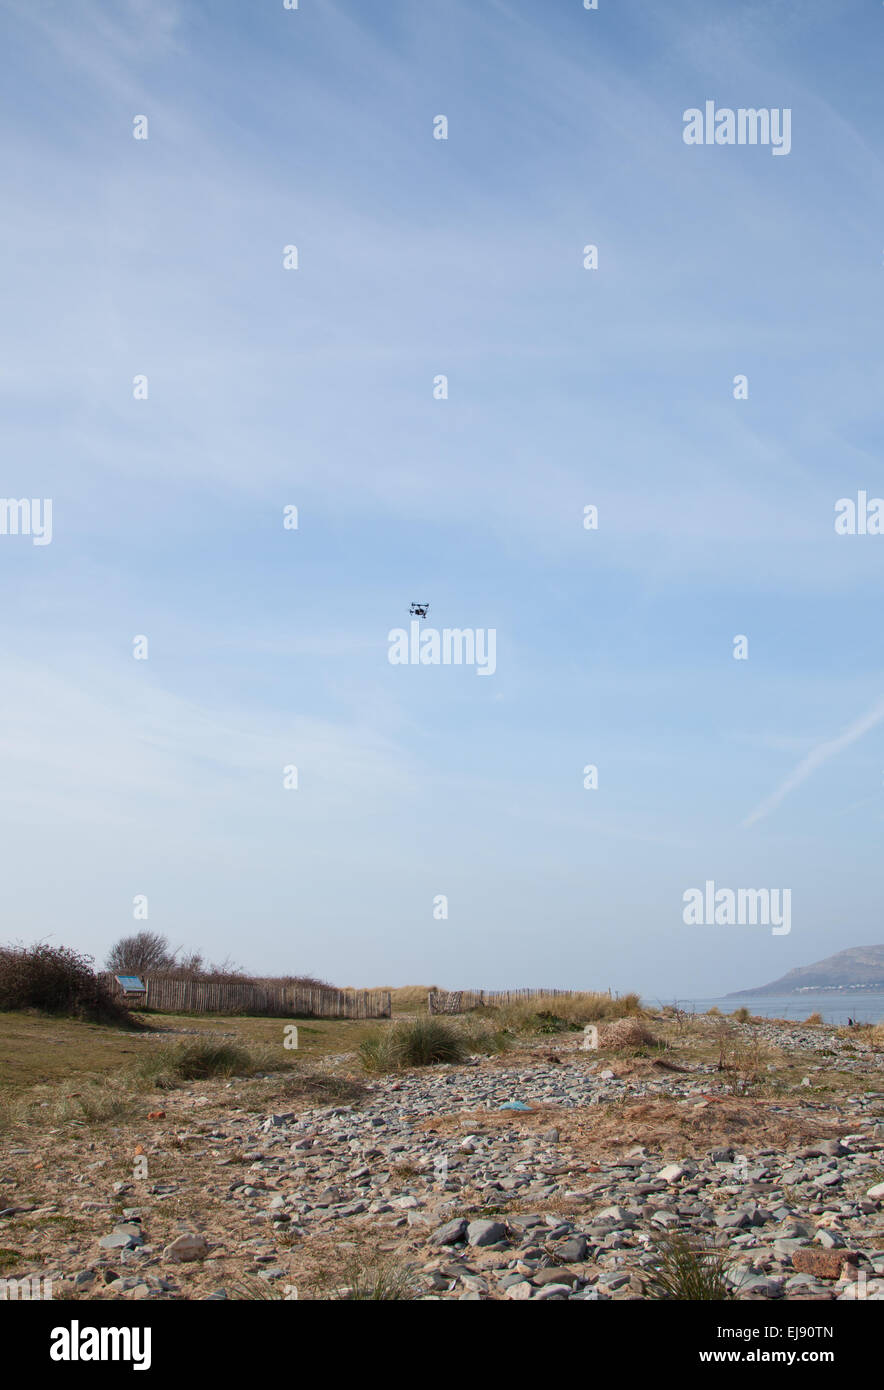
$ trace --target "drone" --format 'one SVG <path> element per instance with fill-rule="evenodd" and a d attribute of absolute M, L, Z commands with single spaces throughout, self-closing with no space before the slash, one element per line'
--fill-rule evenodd
<path fill-rule="evenodd" d="M 410 607 L 410 615 L 425 619 L 427 617 L 429 606 L 429 602 L 423 603 L 412 603 Z"/>

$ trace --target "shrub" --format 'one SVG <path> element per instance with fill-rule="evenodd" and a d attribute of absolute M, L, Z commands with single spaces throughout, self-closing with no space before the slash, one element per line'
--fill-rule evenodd
<path fill-rule="evenodd" d="M 133 1027 L 138 1026 L 121 1000 L 114 996 L 92 968 L 92 959 L 65 948 L 41 943 L 32 947 L 0 947 L 0 1010 L 34 1009 L 53 1015 L 61 1015 L 97 1022 Z"/>
<path fill-rule="evenodd" d="M 746 1023 L 751 1020 L 751 1015 L 750 1010 L 744 1006 L 733 1011 L 731 1016 L 735 1022 Z"/>
<path fill-rule="evenodd" d="M 805 1023 L 808 1024 L 819 1025 L 823 1023 L 823 1017 L 817 1010 L 806 1018 Z"/>
<path fill-rule="evenodd" d="M 599 1031 L 599 1047 L 612 1049 L 640 1047 L 657 1042 L 654 1034 L 638 1019 L 624 1018 L 608 1024 L 603 1024 Z"/>

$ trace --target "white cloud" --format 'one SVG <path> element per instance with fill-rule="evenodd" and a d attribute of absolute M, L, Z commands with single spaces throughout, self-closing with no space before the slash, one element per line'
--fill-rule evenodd
<path fill-rule="evenodd" d="M 884 698 L 863 715 L 852 723 L 837 737 L 819 744 L 799 762 L 787 778 L 741 822 L 743 827 L 747 827 L 767 817 L 790 793 L 804 782 L 820 767 L 862 737 L 884 719 Z"/>

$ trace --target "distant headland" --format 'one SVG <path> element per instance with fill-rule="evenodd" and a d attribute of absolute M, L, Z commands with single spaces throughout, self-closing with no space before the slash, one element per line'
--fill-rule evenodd
<path fill-rule="evenodd" d="M 778 979 L 763 986 L 731 992 L 724 997 L 729 998 L 740 996 L 798 994 L 806 992 L 833 991 L 841 993 L 884 992 L 884 944 L 846 949 L 805 967 L 794 968 Z"/>

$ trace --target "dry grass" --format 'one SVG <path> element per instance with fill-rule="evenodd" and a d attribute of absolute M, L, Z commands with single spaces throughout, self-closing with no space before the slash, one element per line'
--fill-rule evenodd
<path fill-rule="evenodd" d="M 366 1086 L 353 1078 L 310 1072 L 296 1071 L 281 1080 L 273 1078 L 261 1088 L 261 1104 L 269 1108 L 271 1103 L 285 1103 L 285 1108 L 306 1109 L 327 1107 L 333 1105 L 358 1105 L 367 1095 Z"/>
<path fill-rule="evenodd" d="M 415 1126 L 419 1129 L 444 1135 L 514 1130 L 527 1137 L 554 1125 L 559 1132 L 559 1149 L 563 1161 L 583 1165 L 615 1157 L 639 1145 L 662 1157 L 682 1159 L 715 1147 L 738 1147 L 748 1152 L 839 1135 L 839 1119 L 835 1110 L 829 1117 L 815 1111 L 810 1118 L 770 1108 L 767 1100 L 710 1097 L 705 1099 L 620 1101 L 583 1107 L 538 1106 L 530 1112 L 465 1111 L 432 1117 Z"/>
<path fill-rule="evenodd" d="M 130 1078 L 125 1076 L 79 1078 L 74 1081 L 34 1087 L 30 1093 L 15 1092 L 4 1095 L 0 1104 L 0 1130 L 31 1129 L 37 1127 L 74 1125 L 91 1127 L 106 1122 L 130 1118 L 135 1112 L 138 1096 Z"/>
<path fill-rule="evenodd" d="M 240 1046 L 198 1039 L 190 1043 L 145 1049 L 135 1063 L 110 1075 L 82 1075 L 63 1081 L 4 1094 L 0 1106 L 0 1129 L 54 1125 L 94 1126 L 102 1123 L 128 1119 L 143 1111 L 145 1094 L 153 1090 L 169 1090 L 185 1082 L 216 1077 L 245 1076 L 261 1071 L 267 1064 L 266 1052 Z"/>
<path fill-rule="evenodd" d="M 58 1203 L 59 1213 L 24 1218 L 7 1237 L 10 1248 L 25 1240 L 29 1261 L 49 1267 L 63 1237 L 96 1240 L 108 1230 L 107 1208 L 68 1216 L 69 1196 L 89 1174 L 83 1196 L 106 1196 L 114 1179 L 132 1183 L 134 1154 L 150 1157 L 150 1181 L 172 1181 L 178 1192 L 150 1208 L 150 1243 L 160 1247 L 180 1232 L 180 1222 L 196 1223 L 220 1243 L 205 1267 L 184 1267 L 187 1297 L 198 1298 L 222 1284 L 234 1299 L 280 1299 L 289 1283 L 301 1299 L 384 1300 L 425 1295 L 427 1281 L 419 1278 L 416 1295 L 398 1281 L 425 1235 L 417 1228 L 387 1229 L 372 1216 L 355 1216 L 326 1229 L 268 1231 L 285 1276 L 276 1281 L 259 1280 L 249 1241 L 267 1198 L 231 1202 L 228 1189 L 252 1161 L 235 1128 L 248 1114 L 359 1102 L 374 1084 L 356 1078 L 355 1047 L 364 1037 L 394 1029 L 389 1022 L 317 1021 L 298 1027 L 302 1050 L 286 1056 L 296 1067 L 227 1084 L 221 1075 L 157 1093 L 120 1088 L 121 1074 L 130 1075 L 133 1051 L 163 1051 L 170 1038 L 133 1040 L 130 1033 L 45 1018 L 32 1032 L 31 1021 L 0 1017 L 0 1059 L 10 1060 L 6 1042 L 15 1033 L 15 1056 L 40 1055 L 40 1066 L 63 1068 L 70 1047 L 78 1065 L 61 1086 L 18 1088 L 27 1153 L 5 1157 L 0 1205 Z M 422 1120 L 415 1129 L 460 1137 L 470 1132 L 538 1139 L 560 1187 L 554 1197 L 501 1200 L 499 1211 L 588 1212 L 610 1201 L 602 1167 L 640 1144 L 657 1160 L 695 1158 L 712 1147 L 732 1147 L 743 1153 L 784 1148 L 844 1132 L 840 1094 L 859 1085 L 856 1069 L 824 1092 L 829 1073 L 814 1073 L 814 1087 L 771 1100 L 761 1084 L 749 1095 L 724 1095 L 722 1088 L 740 1079 L 738 1069 L 696 1076 L 711 1094 L 686 1097 L 629 1098 L 574 1108 L 541 1103 L 528 1112 L 467 1109 Z M 545 1042 L 524 1033 L 505 1056 L 482 1060 L 481 1069 L 498 1072 L 532 1105 L 531 1068 L 545 1065 L 542 1054 L 555 1052 L 562 1072 L 585 1076 L 609 1065 L 618 1077 L 663 1076 L 662 1067 L 715 1063 L 720 1054 L 722 1019 L 696 1017 L 683 1025 L 671 1017 L 652 1026 L 671 1048 L 665 1055 L 628 1048 L 618 1055 L 582 1052 L 575 1032 Z M 217 1039 L 282 1052 L 283 1019 L 180 1019 L 191 1038 Z M 479 1186 L 463 1188 L 457 1200 L 470 1215 L 495 1215 L 494 1194 Z M 724 1020 L 725 1062 L 734 1061 L 736 1046 L 751 1055 L 754 1029 Z M 779 1072 L 794 1081 L 817 1055 L 774 1050 Z M 82 1074 L 89 1060 L 108 1070 L 114 1054 L 122 1065 L 110 1079 Z M 496 1010 L 456 1022 L 456 1026 L 497 1027 Z M 415 1176 L 403 1155 L 389 1159 L 399 1181 L 407 1183 Z M 283 1172 L 275 1179 L 281 1191 L 297 1189 L 298 1175 Z M 82 1296 L 102 1300 L 118 1296 L 97 1285 Z M 553 1125 L 560 1135 L 554 1147 L 540 1137 Z M 791 1206 L 807 1204 L 809 1193 L 797 1188 Z M 852 1030 L 858 1053 L 866 1050 L 866 1037 Z M 646 1027 L 650 1018 L 627 1015 Z M 151 1110 L 167 1112 L 149 1121 Z"/>
<path fill-rule="evenodd" d="M 390 1256 L 371 1255 L 364 1257 L 355 1252 L 342 1261 L 332 1277 L 319 1281 L 313 1297 L 330 1301 L 413 1301 L 419 1294 L 413 1267 Z"/>
<path fill-rule="evenodd" d="M 49 1018 L 33 1013 L 0 1011 L 0 1095 L 28 1091 L 36 1085 L 61 1083 L 118 1073 L 129 1068 L 148 1048 L 157 1048 L 182 1036 L 220 1038 L 252 1048 L 267 1047 L 268 1070 L 289 1066 L 294 1057 L 308 1064 L 327 1056 L 354 1053 L 363 1039 L 389 1026 L 386 1020 L 314 1019 L 297 1023 L 299 1048 L 294 1052 L 285 1047 L 287 1018 L 213 1015 L 152 1015 L 149 1030 L 139 1034 L 123 1029 L 64 1018 Z"/>
<path fill-rule="evenodd" d="M 869 1023 L 857 1023 L 850 1027 L 843 1025 L 839 1026 L 835 1031 L 837 1037 L 845 1043 L 851 1045 L 853 1051 L 859 1051 L 863 1048 L 868 1048 L 876 1052 L 884 1049 L 884 1023 L 873 1024 Z"/>
<path fill-rule="evenodd" d="M 428 995 L 431 990 L 438 990 L 438 985 L 430 986 L 414 986 L 395 988 L 390 988 L 392 1012 L 394 1016 L 398 1014 L 428 1014 Z M 377 987 L 383 989 L 389 988 L 384 986 Z"/>
<path fill-rule="evenodd" d="M 438 984 L 407 984 L 395 990 L 386 984 L 379 984 L 378 990 L 388 990 L 394 1017 L 398 1013 L 428 1013 L 427 998 L 430 990 L 438 990 Z"/>
<path fill-rule="evenodd" d="M 598 1023 L 630 1016 L 637 1017 L 643 1016 L 638 995 L 633 993 L 614 999 L 606 993 L 576 992 L 568 995 L 538 995 L 500 1005 L 487 1004 L 481 1012 L 493 1018 L 499 1026 L 515 1032 L 555 1032 L 581 1028 L 588 1023 Z"/>
<path fill-rule="evenodd" d="M 578 1152 L 597 1153 L 608 1151 L 621 1152 L 639 1144 L 666 1157 L 688 1158 L 698 1150 L 734 1146 L 752 1150 L 763 1147 L 775 1148 L 817 1137 L 838 1137 L 837 1114 L 828 1121 L 818 1114 L 809 1117 L 770 1110 L 768 1101 L 711 1097 L 698 1100 L 645 1100 L 592 1107 L 586 1112 L 576 1112 L 574 1138 Z M 570 1128 L 566 1119 L 559 1127 L 563 1138 Z M 603 1111 L 597 1118 L 593 1111 Z"/>
<path fill-rule="evenodd" d="M 262 1045 L 245 1046 L 239 1042 L 207 1038 L 196 1038 L 183 1042 L 145 1048 L 130 1073 L 136 1083 L 161 1089 L 171 1089 L 187 1081 L 252 1076 L 261 1072 L 291 1068 L 295 1063 L 291 1051 L 286 1059 L 277 1049 Z"/>
<path fill-rule="evenodd" d="M 735 1090 L 744 1090 L 768 1078 L 767 1067 L 772 1055 L 771 1051 L 756 1038 L 749 1038 L 737 1033 L 722 1022 L 719 1026 L 717 1034 L 718 1054 L 718 1070 L 727 1074 Z"/>
<path fill-rule="evenodd" d="M 639 1018 L 623 1018 L 604 1025 L 599 1029 L 599 1047 L 603 1049 L 623 1050 L 655 1044 L 657 1040 L 654 1034 Z"/>
<path fill-rule="evenodd" d="M 727 1276 L 732 1261 L 727 1252 L 688 1238 L 684 1233 L 676 1232 L 659 1236 L 654 1251 L 656 1259 L 651 1272 L 644 1282 L 644 1297 L 652 1300 L 713 1301 L 730 1301 L 735 1295 Z"/>
<path fill-rule="evenodd" d="M 228 1281 L 230 1298 L 246 1301 L 409 1301 L 419 1297 L 421 1292 L 414 1264 L 406 1258 L 399 1244 L 379 1244 L 376 1233 L 354 1225 L 336 1235 L 319 1231 L 312 1234 L 308 1242 L 292 1243 L 288 1257 L 288 1272 L 285 1278 L 271 1283 L 254 1275 L 242 1274 Z"/>

